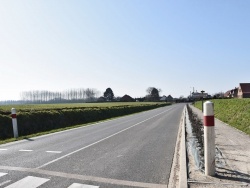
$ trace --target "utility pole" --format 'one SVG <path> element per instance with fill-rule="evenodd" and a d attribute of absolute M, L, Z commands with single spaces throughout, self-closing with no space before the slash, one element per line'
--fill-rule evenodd
<path fill-rule="evenodd" d="M 203 90 L 201 91 L 202 95 L 202 113 L 203 111 L 203 93 L 206 91 Z"/>

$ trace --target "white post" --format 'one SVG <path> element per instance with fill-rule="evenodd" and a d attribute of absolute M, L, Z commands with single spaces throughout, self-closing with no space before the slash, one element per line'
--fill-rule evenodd
<path fill-rule="evenodd" d="M 16 113 L 16 109 L 14 108 L 11 109 L 11 114 L 13 126 L 13 133 L 15 138 L 18 138 L 18 129 L 17 124 Z"/>
<path fill-rule="evenodd" d="M 211 176 L 215 176 L 215 134 L 214 127 L 215 123 L 214 116 L 214 106 L 212 102 L 208 101 L 206 102 L 205 102 L 203 106 L 204 112 L 203 111 L 204 119 L 204 150 L 205 168 L 205 175 Z"/>

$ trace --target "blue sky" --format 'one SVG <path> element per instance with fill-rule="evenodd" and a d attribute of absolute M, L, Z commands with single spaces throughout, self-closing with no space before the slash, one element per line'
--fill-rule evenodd
<path fill-rule="evenodd" d="M 103 93 L 107 87 L 112 87 L 115 96 L 122 96 L 127 93 L 133 97 L 145 96 L 147 87 L 156 87 L 162 90 L 162 96 L 171 94 L 173 97 L 188 96 L 193 87 L 198 91 L 203 90 L 211 94 L 236 87 L 241 82 L 250 82 L 249 74 L 250 64 L 250 1 L 240 0 L 201 1 L 195 0 L 181 0 L 177 1 L 169 0 L 78 0 L 67 1 L 61 0 L 25 0 L 21 1 L 15 0 L 1 0 L 0 6 L 0 101 L 9 99 L 18 100 L 22 91 L 40 90 L 61 91 L 73 88 L 94 88 Z"/>

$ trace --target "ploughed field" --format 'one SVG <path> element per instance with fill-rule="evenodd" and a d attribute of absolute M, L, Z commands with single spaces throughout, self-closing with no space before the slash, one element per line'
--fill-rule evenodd
<path fill-rule="evenodd" d="M 215 117 L 228 124 L 250 135 L 250 99 L 212 99 L 214 100 L 209 100 L 214 103 L 214 107 Z M 195 106 L 200 109 L 202 108 L 202 104 L 201 101 L 195 103 Z"/>
<path fill-rule="evenodd" d="M 81 103 L 59 104 L 39 104 L 25 105 L 3 106 L 0 107 L 0 140 L 5 140 L 13 137 L 13 134 L 10 109 L 15 107 L 17 111 L 18 132 L 19 132 L 20 139 L 27 137 L 49 133 L 76 127 L 87 125 L 87 124 L 121 116 L 153 109 L 156 108 L 165 106 L 170 105 L 170 103 L 160 102 L 130 102 L 132 103 L 124 102 L 119 102 L 115 103 Z"/>

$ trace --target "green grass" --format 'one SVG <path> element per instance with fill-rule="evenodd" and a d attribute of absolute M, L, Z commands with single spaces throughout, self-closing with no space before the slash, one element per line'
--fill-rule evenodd
<path fill-rule="evenodd" d="M 5 111 L 10 111 L 12 107 L 13 108 L 16 108 L 17 112 L 19 110 L 40 110 L 51 109 L 74 108 L 80 108 L 99 107 L 103 107 L 122 106 L 132 106 L 145 105 L 160 104 L 163 102 L 110 102 L 106 103 L 71 103 L 53 104 L 35 104 L 17 105 L 4 105 L 0 106 L 0 110 Z"/>
<path fill-rule="evenodd" d="M 249 135 L 250 135 L 250 99 L 213 99 L 215 100 L 210 100 L 214 103 L 214 107 L 215 117 L 228 124 L 244 132 Z M 195 106 L 200 109 L 202 108 L 202 104 L 201 101 L 195 103 Z"/>

